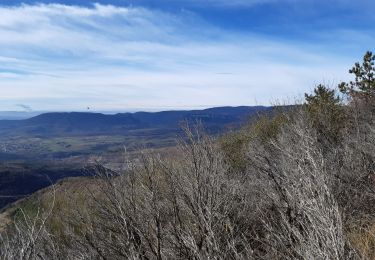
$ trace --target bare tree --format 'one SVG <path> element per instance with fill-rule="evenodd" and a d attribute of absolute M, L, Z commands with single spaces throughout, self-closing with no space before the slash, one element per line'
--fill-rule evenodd
<path fill-rule="evenodd" d="M 8 228 L 8 232 L 0 235 L 0 259 L 19 259 L 23 260 L 34 259 L 58 259 L 59 249 L 47 227 L 47 222 L 51 215 L 54 207 L 55 200 L 55 190 L 52 184 L 53 198 L 49 204 L 49 208 L 45 209 L 38 203 L 35 214 L 29 214 L 22 209 L 22 208 L 18 210 L 17 219 L 14 220 L 12 226 Z"/>

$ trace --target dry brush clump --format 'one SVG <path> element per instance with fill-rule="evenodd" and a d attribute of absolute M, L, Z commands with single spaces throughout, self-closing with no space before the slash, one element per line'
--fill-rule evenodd
<path fill-rule="evenodd" d="M 348 137 L 343 140 L 339 151 L 333 156 L 338 163 L 331 165 L 330 169 L 336 177 L 335 180 L 334 190 L 341 209 L 346 230 L 355 246 L 361 255 L 371 255 L 373 248 L 360 244 L 366 240 L 369 244 L 375 244 L 375 236 L 371 235 L 375 221 L 375 130 L 375 109 L 375 102 L 368 103 L 367 101 L 359 105 L 355 104 L 349 108 L 349 112 L 353 115 L 349 127 L 344 134 Z M 365 238 L 361 243 L 358 234 L 363 234 Z M 364 248 L 370 249 L 363 252 Z M 367 260 L 372 258 L 363 257 Z"/>
<path fill-rule="evenodd" d="M 246 219 L 250 217 L 245 211 L 250 211 L 247 204 L 248 199 L 240 178 L 236 178 L 228 175 L 228 168 L 216 143 L 209 136 L 203 136 L 198 132 L 187 131 L 187 141 L 181 143 L 180 147 L 182 156 L 179 161 L 166 161 L 157 156 L 151 155 L 143 155 L 138 163 L 128 163 L 126 174 L 117 174 L 101 167 L 97 167 L 98 176 L 102 182 L 100 195 L 96 197 L 91 206 L 95 216 L 92 220 L 86 233 L 79 235 L 78 240 L 86 239 L 87 258 L 126 259 L 241 259 L 250 258 L 252 252 L 250 244 L 247 240 Z"/>
<path fill-rule="evenodd" d="M 340 211 L 335 197 L 331 188 L 331 179 L 329 173 L 325 171 L 327 163 L 317 142 L 317 134 L 312 129 L 304 111 L 300 109 L 289 115 L 288 121 L 293 123 L 287 125 L 282 128 L 277 138 L 272 138 L 265 145 L 255 139 L 251 144 L 248 155 L 251 163 L 248 173 L 259 178 L 259 183 L 263 183 L 262 195 L 264 199 L 268 201 L 268 208 L 264 208 L 263 224 L 266 231 L 262 240 L 264 244 L 265 258 L 292 259 L 308 259 L 312 257 L 320 259 L 344 259 L 348 253 L 345 248 L 346 240 L 344 233 Z"/>

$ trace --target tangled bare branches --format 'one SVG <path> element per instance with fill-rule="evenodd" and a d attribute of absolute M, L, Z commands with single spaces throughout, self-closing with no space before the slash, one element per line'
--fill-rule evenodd
<path fill-rule="evenodd" d="M 34 214 L 27 214 L 22 208 L 17 211 L 15 220 L 8 233 L 0 234 L 0 259 L 23 259 L 27 260 L 36 259 L 57 259 L 59 251 L 54 241 L 53 235 L 48 231 L 46 223 L 49 217 L 51 216 L 54 205 L 54 200 L 55 196 L 53 193 L 53 198 L 48 209 L 44 209 L 39 205 L 38 205 Z M 52 190 L 54 191 L 53 185 Z"/>

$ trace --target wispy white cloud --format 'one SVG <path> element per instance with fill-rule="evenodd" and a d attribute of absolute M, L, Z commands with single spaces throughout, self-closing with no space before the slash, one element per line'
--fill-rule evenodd
<path fill-rule="evenodd" d="M 342 80 L 353 57 L 343 58 L 320 45 L 309 45 L 305 43 L 283 41 L 248 33 L 233 33 L 210 25 L 194 13 L 184 11 L 174 14 L 143 8 L 128 8 L 96 4 L 91 7 L 83 7 L 54 4 L 39 4 L 13 7 L 0 7 L 0 111 L 16 108 L 17 104 L 26 104 L 37 110 L 80 110 L 89 106 L 96 110 L 159 107 L 186 107 L 228 105 L 251 105 L 257 103 L 267 104 L 273 99 L 296 95 L 311 88 L 318 80 Z"/>
<path fill-rule="evenodd" d="M 295 2 L 308 1 L 314 1 L 312 0 L 158 0 L 159 3 L 182 6 L 191 7 L 206 7 L 213 8 L 211 7 L 224 8 L 228 8 L 247 7 L 251 7 L 259 5 L 274 3 L 283 3 L 283 4 Z M 150 1 L 145 0 L 141 0 L 133 3 L 137 3 L 141 2 L 146 3 Z"/>
<path fill-rule="evenodd" d="M 189 3 L 194 5 L 198 5 L 202 6 L 203 5 L 207 6 L 208 5 L 221 7 L 248 6 L 254 6 L 254 5 L 270 3 L 279 1 L 281 0 L 185 0 L 186 3 Z M 289 0 L 283 0 L 286 1 L 291 1 Z M 172 1 L 174 0 L 170 0 L 168 1 Z"/>

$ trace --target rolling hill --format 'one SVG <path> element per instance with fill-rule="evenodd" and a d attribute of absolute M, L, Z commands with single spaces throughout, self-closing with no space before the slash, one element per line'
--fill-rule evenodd
<path fill-rule="evenodd" d="M 184 111 L 145 112 L 127 113 L 121 113 L 112 115 L 108 115 L 99 113 L 84 113 L 80 112 L 60 113 L 46 113 L 28 119 L 20 120 L 0 120 L 0 136 L 34 136 L 43 137 L 58 136 L 103 135 L 126 134 L 129 130 L 150 129 L 179 129 L 181 121 L 195 122 L 200 121 L 209 129 L 219 131 L 231 125 L 237 125 L 242 123 L 255 114 L 260 112 L 269 110 L 270 108 L 261 106 L 249 107 L 221 107 L 202 110 Z"/>

